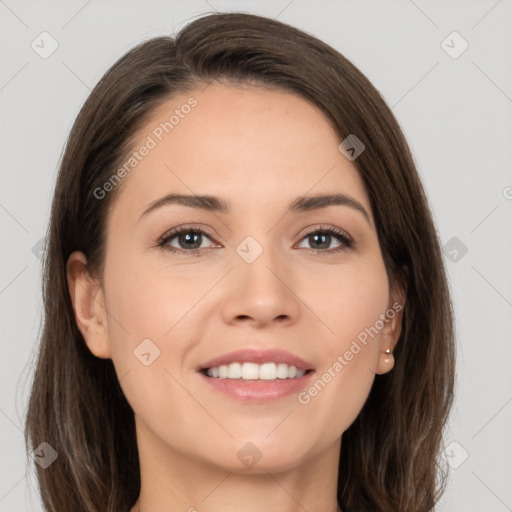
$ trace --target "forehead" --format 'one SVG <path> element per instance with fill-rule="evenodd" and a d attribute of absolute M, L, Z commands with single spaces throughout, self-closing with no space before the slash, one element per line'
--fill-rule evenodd
<path fill-rule="evenodd" d="M 342 192 L 354 196 L 370 211 L 370 204 L 363 184 L 355 167 L 338 149 L 340 139 L 331 124 L 319 109 L 303 98 L 293 93 L 250 86 L 224 85 L 210 85 L 171 97 L 153 111 L 149 119 L 139 132 L 133 150 L 138 153 L 135 164 L 124 178 L 123 189 L 118 200 L 121 208 L 141 212 L 145 206 L 165 193 L 176 192 L 201 195 L 206 194 L 228 198 L 235 211 L 239 207 L 266 208 L 271 200 L 288 204 L 296 197 L 308 194 Z"/>

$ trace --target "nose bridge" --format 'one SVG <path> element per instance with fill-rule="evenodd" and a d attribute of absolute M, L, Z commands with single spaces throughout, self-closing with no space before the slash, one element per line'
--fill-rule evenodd
<path fill-rule="evenodd" d="M 236 247 L 236 252 L 239 259 L 238 266 L 239 278 L 244 281 L 245 286 L 251 286 L 254 293 L 259 292 L 271 292 L 275 295 L 279 294 L 282 290 L 283 286 L 282 280 L 286 276 L 278 277 L 284 267 L 284 261 L 285 255 L 281 253 L 281 249 L 277 242 L 271 242 L 272 238 L 272 233 L 267 233 L 258 235 L 259 241 L 253 236 L 249 235 Z"/>
<path fill-rule="evenodd" d="M 280 245 L 276 242 L 272 242 L 272 233 L 257 234 L 259 241 L 253 236 L 248 236 L 235 247 L 236 267 L 233 273 L 229 296 L 225 306 L 226 321 L 230 321 L 242 317 L 249 317 L 260 324 L 269 322 L 276 318 L 294 318 L 298 311 L 297 297 L 293 292 L 293 274 Z"/>

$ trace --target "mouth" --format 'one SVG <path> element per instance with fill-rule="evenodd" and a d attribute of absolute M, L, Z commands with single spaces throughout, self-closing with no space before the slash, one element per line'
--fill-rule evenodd
<path fill-rule="evenodd" d="M 315 369 L 313 365 L 296 355 L 280 349 L 268 349 L 244 348 L 223 355 L 207 361 L 196 369 L 208 377 L 224 379 L 263 380 L 290 379 L 299 378 Z"/>
<path fill-rule="evenodd" d="M 235 351 L 208 361 L 197 368 L 198 373 L 209 388 L 240 401 L 258 403 L 267 402 L 287 397 L 298 392 L 306 386 L 314 376 L 315 370 L 312 364 L 297 356 L 285 351 L 276 349 L 261 350 L 249 348 Z"/>
<path fill-rule="evenodd" d="M 228 365 L 223 365 L 207 368 L 203 368 L 199 371 L 208 378 L 217 379 L 223 379 L 245 381 L 271 381 L 293 379 L 298 379 L 314 371 L 313 369 L 299 369 L 295 366 L 284 363 L 280 363 L 270 362 L 262 364 L 247 362 L 235 362 Z"/>

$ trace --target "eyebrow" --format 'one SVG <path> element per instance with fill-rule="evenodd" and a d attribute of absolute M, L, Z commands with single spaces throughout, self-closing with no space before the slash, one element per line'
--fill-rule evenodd
<path fill-rule="evenodd" d="M 150 203 L 141 215 L 139 219 L 153 211 L 166 205 L 174 204 L 178 204 L 192 208 L 218 213 L 231 213 L 231 205 L 224 199 L 208 195 L 189 195 L 172 193 Z M 340 193 L 338 194 L 328 194 L 309 196 L 302 196 L 295 199 L 289 206 L 288 213 L 303 212 L 320 209 L 335 205 L 347 206 L 361 213 L 371 226 L 369 214 L 359 201 L 345 194 Z"/>

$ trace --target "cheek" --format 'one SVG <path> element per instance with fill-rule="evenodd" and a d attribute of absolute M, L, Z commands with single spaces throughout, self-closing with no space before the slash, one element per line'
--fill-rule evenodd
<path fill-rule="evenodd" d="M 178 382 L 183 382 L 183 362 L 195 340 L 200 337 L 196 331 L 198 327 L 193 321 L 196 310 L 194 306 L 204 294 L 210 285 L 202 281 L 191 284 L 191 278 L 179 277 L 179 272 L 174 273 L 172 280 L 160 269 L 152 269 L 150 265 L 125 260 L 105 271 L 105 287 L 109 292 L 106 303 L 110 314 L 108 318 L 108 334 L 112 352 L 112 359 L 125 396 L 138 417 L 151 424 L 172 425 L 174 420 L 172 404 L 182 403 L 190 405 L 191 401 Z M 199 425 L 203 419 L 200 415 L 204 412 L 198 406 L 196 410 L 187 410 Z"/>
<path fill-rule="evenodd" d="M 386 311 L 389 301 L 389 286 L 386 271 L 382 260 L 377 258 L 368 258 L 352 262 L 353 264 L 327 268 L 318 273 L 305 277 L 304 290 L 308 290 L 306 303 L 323 324 L 321 335 L 332 358 L 336 357 L 340 351 L 348 349 L 351 341 L 359 337 L 364 341 L 366 330 L 372 327 Z M 371 340 L 377 339 L 377 334 L 367 339 L 369 345 Z M 371 343 L 372 347 L 377 344 Z"/>
<path fill-rule="evenodd" d="M 112 359 L 125 394 L 134 409 L 143 416 L 159 409 L 157 404 L 176 402 L 183 399 L 183 392 L 177 382 L 183 382 L 183 378 L 187 376 L 192 364 L 191 353 L 204 337 L 206 326 L 213 314 L 212 293 L 207 293 L 218 280 L 218 273 L 203 271 L 195 275 L 177 267 L 171 270 L 160 262 L 156 264 L 133 257 L 132 262 L 127 258 L 118 260 L 120 264 L 105 267 L 105 287 L 108 291 L 107 304 L 111 314 L 108 321 L 108 333 L 112 354 Z M 156 409 L 151 409 L 150 401 Z"/>
<path fill-rule="evenodd" d="M 385 315 L 389 299 L 388 280 L 384 265 L 377 260 L 374 265 L 354 265 L 330 274 L 329 279 L 325 279 L 322 287 L 315 286 L 308 302 L 322 320 L 322 344 L 321 349 L 325 355 L 322 366 L 317 372 L 317 378 L 299 397 L 299 403 L 316 412 L 309 415 L 313 423 L 318 422 L 318 429 L 323 424 L 330 423 L 338 435 L 344 432 L 356 418 L 365 402 L 375 378 L 375 371 L 378 359 L 382 326 L 381 315 Z"/>
<path fill-rule="evenodd" d="M 110 311 L 116 320 L 109 322 L 109 334 L 113 350 L 117 353 L 126 350 L 127 338 L 133 348 L 145 338 L 152 339 L 162 350 L 168 340 L 179 332 L 182 324 L 192 312 L 193 306 L 205 292 L 206 284 L 180 276 L 180 272 L 174 272 L 171 280 L 165 270 L 153 268 L 145 262 L 131 264 L 126 261 L 114 269 L 113 265 L 108 275 L 109 281 L 104 284 L 109 291 L 108 304 Z M 179 345 L 179 339 L 172 345 Z"/>

